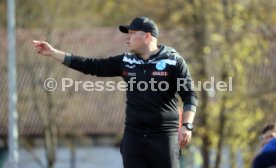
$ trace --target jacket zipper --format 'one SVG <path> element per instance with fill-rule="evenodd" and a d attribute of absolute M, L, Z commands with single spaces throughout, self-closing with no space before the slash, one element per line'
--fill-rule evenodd
<path fill-rule="evenodd" d="M 146 104 L 145 110 L 146 108 L 145 117 L 145 122 L 147 125 L 148 121 L 148 115 L 149 111 L 148 107 L 148 103 L 147 99 L 148 95 L 148 90 L 146 90 L 144 94 L 146 99 L 145 100 L 145 106 Z M 147 71 L 148 63 L 146 63 L 143 65 L 143 69 L 144 77 L 145 82 L 148 82 L 147 76 L 148 78 L 147 74 Z M 145 133 L 149 131 L 147 131 L 145 132 L 144 137 L 148 136 L 147 135 L 147 133 Z M 146 86 L 148 87 L 150 86 Z M 146 88 L 148 89 L 150 88 Z"/>

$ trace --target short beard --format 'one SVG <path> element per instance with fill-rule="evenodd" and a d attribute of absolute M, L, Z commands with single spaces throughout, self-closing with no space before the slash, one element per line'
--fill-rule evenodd
<path fill-rule="evenodd" d="M 130 50 L 128 51 L 136 55 L 140 55 L 137 51 L 133 50 Z"/>

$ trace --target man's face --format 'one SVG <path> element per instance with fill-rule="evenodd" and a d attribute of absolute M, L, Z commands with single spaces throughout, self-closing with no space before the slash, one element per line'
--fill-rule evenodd
<path fill-rule="evenodd" d="M 272 138 L 276 138 L 276 131 L 274 130 L 270 130 L 268 131 L 264 134 L 261 136 L 261 146 L 263 146 L 268 143 L 268 140 L 269 142 Z"/>
<path fill-rule="evenodd" d="M 126 42 L 128 46 L 130 52 L 132 52 L 138 54 L 141 52 L 146 45 L 145 41 L 146 39 L 146 33 L 142 31 L 139 31 L 129 30 L 126 38 L 127 42 Z"/>

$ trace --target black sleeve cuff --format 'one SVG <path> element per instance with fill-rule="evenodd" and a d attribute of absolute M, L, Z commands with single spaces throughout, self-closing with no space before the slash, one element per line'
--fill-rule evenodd
<path fill-rule="evenodd" d="M 197 106 L 193 105 L 187 104 L 189 105 L 185 105 L 184 108 L 184 112 L 189 111 L 197 112 L 196 111 L 196 107 Z"/>
<path fill-rule="evenodd" d="M 72 59 L 72 54 L 70 54 L 66 53 L 64 59 L 63 64 L 67 66 L 70 66 Z"/>

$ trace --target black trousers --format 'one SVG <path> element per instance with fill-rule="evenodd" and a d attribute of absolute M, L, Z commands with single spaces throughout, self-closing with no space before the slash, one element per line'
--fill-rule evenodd
<path fill-rule="evenodd" d="M 141 134 L 137 134 L 133 132 L 125 130 L 121 144 L 120 149 L 122 155 L 124 168 L 179 168 L 179 152 L 177 149 L 178 138 L 177 134 L 169 135 L 152 135 L 149 133 Z"/>

